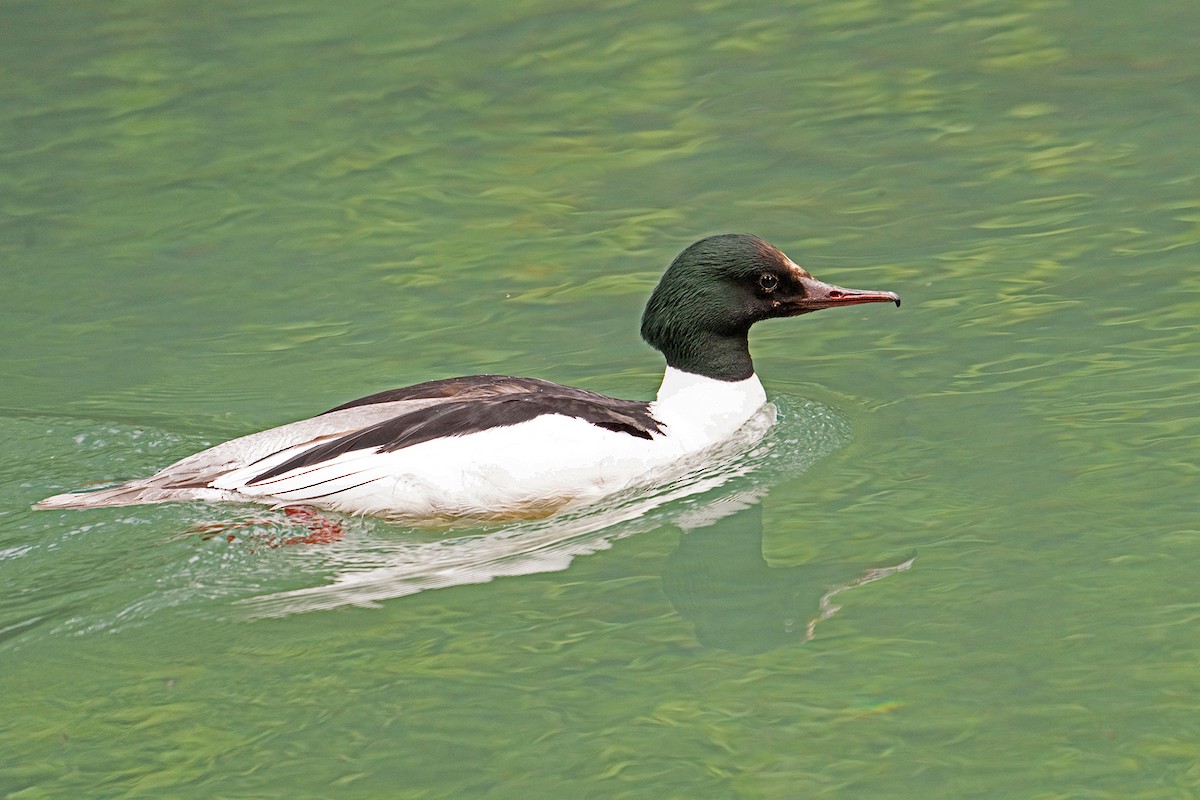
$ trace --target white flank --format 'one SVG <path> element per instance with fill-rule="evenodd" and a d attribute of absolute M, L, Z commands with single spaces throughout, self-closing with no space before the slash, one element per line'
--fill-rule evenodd
<path fill-rule="evenodd" d="M 765 394 L 757 377 L 728 383 L 668 368 L 651 413 L 663 423 L 664 433 L 648 440 L 598 427 L 574 417 L 551 414 L 512 426 L 494 428 L 460 437 L 446 437 L 387 452 L 372 450 L 354 451 L 250 485 L 253 478 L 302 449 L 298 448 L 219 477 L 212 485 L 252 499 L 319 505 L 347 512 L 420 519 L 479 517 L 535 516 L 585 504 L 639 483 L 675 461 L 730 437 L 765 403 Z"/>

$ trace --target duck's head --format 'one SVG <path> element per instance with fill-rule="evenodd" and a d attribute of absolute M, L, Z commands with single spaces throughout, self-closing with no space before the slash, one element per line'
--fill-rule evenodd
<path fill-rule="evenodd" d="M 899 307 L 901 298 L 893 292 L 847 289 L 818 281 L 774 246 L 754 236 L 743 234 L 725 234 L 702 239 L 682 251 L 669 266 L 647 304 L 641 326 L 642 338 L 665 355 L 669 367 L 732 382 L 750 377 L 754 372 L 748 349 L 748 330 L 756 322 L 769 318 L 795 316 L 827 308 L 877 302 L 893 302 Z"/>

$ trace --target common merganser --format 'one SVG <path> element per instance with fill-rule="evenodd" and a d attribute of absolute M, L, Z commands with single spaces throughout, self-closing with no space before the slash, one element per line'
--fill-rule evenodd
<path fill-rule="evenodd" d="M 659 474 L 673 464 L 729 438 L 767 402 L 748 350 L 748 330 L 758 320 L 800 315 L 827 308 L 901 300 L 894 292 L 845 289 L 818 281 L 771 244 L 748 234 L 725 234 L 702 239 L 682 251 L 669 266 L 647 303 L 641 326 L 642 338 L 666 357 L 666 372 L 654 402 L 618 399 L 533 378 L 487 375 L 436 380 L 370 395 L 310 418 L 225 442 L 178 461 L 151 476 L 101 490 L 52 496 L 36 505 L 41 509 L 88 508 L 178 501 L 227 501 L 310 506 L 342 512 L 414 520 L 483 519 L 541 516 L 586 504 Z"/>

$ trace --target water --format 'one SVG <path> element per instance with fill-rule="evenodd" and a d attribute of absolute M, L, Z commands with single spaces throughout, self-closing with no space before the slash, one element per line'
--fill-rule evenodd
<path fill-rule="evenodd" d="M 0 792 L 11 797 L 1193 797 L 1200 778 L 1195 570 L 1200 318 L 1197 6 L 1103 2 L 825 3 L 598 4 L 376 5 L 7 4 L 0 14 L 0 376 Z M 439 533 L 353 520 L 338 544 L 290 544 L 295 527 L 236 508 L 172 506 L 61 513 L 28 510 L 53 492 L 146 473 L 206 444 L 311 414 L 362 394 L 434 377 L 493 371 L 529 374 L 634 398 L 653 394 L 661 361 L 636 338 L 639 309 L 662 268 L 683 246 L 709 232 L 758 232 L 827 281 L 902 292 L 902 309 L 868 306 L 761 325 L 751 340 L 760 375 L 783 412 L 777 439 L 746 472 L 637 512 L 547 525 Z M 435 552 L 463 567 L 452 580 L 411 583 Z M 210 523 L 237 523 L 235 541 L 198 532 Z"/>

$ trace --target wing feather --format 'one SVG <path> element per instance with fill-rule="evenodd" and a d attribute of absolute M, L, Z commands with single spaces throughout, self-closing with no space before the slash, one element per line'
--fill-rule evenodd
<path fill-rule="evenodd" d="M 518 424 L 546 414 L 557 414 L 577 418 L 611 431 L 645 439 L 662 433 L 662 424 L 651 414 L 648 402 L 622 400 L 534 379 L 509 379 L 522 382 L 508 384 L 507 389 L 485 397 L 477 395 L 421 407 L 340 437 L 317 444 L 263 471 L 246 482 L 249 487 L 301 468 L 320 463 L 357 450 L 390 452 L 443 437 L 465 435 Z"/>

